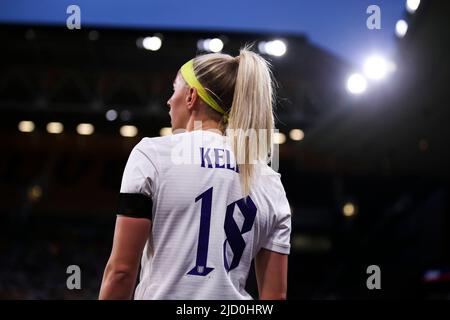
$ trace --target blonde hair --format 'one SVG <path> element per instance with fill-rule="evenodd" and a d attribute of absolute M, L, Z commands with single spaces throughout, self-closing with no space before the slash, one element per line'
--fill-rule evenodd
<path fill-rule="evenodd" d="M 199 81 L 212 97 L 229 114 L 226 122 L 225 117 L 211 108 L 208 108 L 213 118 L 220 120 L 221 127 L 231 139 L 232 148 L 238 165 L 244 194 L 249 195 L 255 164 L 266 163 L 270 162 L 272 151 L 272 132 L 274 128 L 273 103 L 275 98 L 274 82 L 269 63 L 263 58 L 246 47 L 240 50 L 239 56 L 235 57 L 225 54 L 212 53 L 199 56 L 194 59 L 194 73 Z"/>

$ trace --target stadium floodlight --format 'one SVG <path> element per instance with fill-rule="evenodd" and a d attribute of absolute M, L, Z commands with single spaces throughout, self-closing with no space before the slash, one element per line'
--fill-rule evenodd
<path fill-rule="evenodd" d="M 28 199 L 32 202 L 37 202 L 42 196 L 43 191 L 40 185 L 33 185 L 32 187 L 28 189 Z"/>
<path fill-rule="evenodd" d="M 122 110 L 120 114 L 120 119 L 123 121 L 129 121 L 132 117 L 132 113 L 128 110 Z"/>
<path fill-rule="evenodd" d="M 111 109 L 106 112 L 105 116 L 108 121 L 113 121 L 117 119 L 118 115 L 117 111 L 113 109 Z"/>
<path fill-rule="evenodd" d="M 88 34 L 88 39 L 91 41 L 96 41 L 98 40 L 100 35 L 98 31 L 94 30 L 91 30 Z"/>
<path fill-rule="evenodd" d="M 156 51 L 160 49 L 162 45 L 162 40 L 160 37 L 156 36 L 151 36 L 153 37 L 145 37 L 142 41 L 142 45 L 144 49 L 152 51 Z"/>
<path fill-rule="evenodd" d="M 55 134 L 59 134 L 63 132 L 64 128 L 63 124 L 59 122 L 51 122 L 47 124 L 46 128 L 48 133 Z"/>
<path fill-rule="evenodd" d="M 351 202 L 347 202 L 342 208 L 342 211 L 344 216 L 349 218 L 355 215 L 356 215 L 357 211 L 356 205 Z"/>
<path fill-rule="evenodd" d="M 136 126 L 130 125 L 125 125 L 120 128 L 120 132 L 121 136 L 126 137 L 134 137 L 136 136 L 138 132 L 138 128 Z"/>
<path fill-rule="evenodd" d="M 286 141 L 286 135 L 283 133 L 279 132 L 275 132 L 274 137 L 274 143 L 277 144 L 284 144 Z"/>
<path fill-rule="evenodd" d="M 367 87 L 367 80 L 362 75 L 358 73 L 351 74 L 347 81 L 347 88 L 350 93 L 357 95 L 362 93 L 366 91 Z"/>
<path fill-rule="evenodd" d="M 376 80 L 380 80 L 384 78 L 387 74 L 390 68 L 390 64 L 387 60 L 380 56 L 374 55 L 367 58 L 367 59 L 364 64 L 364 72 L 366 77 L 370 79 Z"/>
<path fill-rule="evenodd" d="M 78 134 L 83 135 L 92 135 L 94 132 L 94 127 L 92 124 L 88 123 L 81 123 L 77 126 L 76 130 Z"/>
<path fill-rule="evenodd" d="M 304 132 L 300 129 L 292 129 L 289 134 L 290 138 L 295 141 L 300 141 L 304 139 Z"/>
<path fill-rule="evenodd" d="M 217 52 L 221 52 L 224 46 L 223 42 L 222 40 L 218 38 L 214 38 L 209 41 L 209 51 L 217 53 Z"/>
<path fill-rule="evenodd" d="M 396 33 L 396 34 L 399 38 L 403 38 L 406 34 L 408 30 L 408 25 L 406 21 L 404 20 L 401 20 L 397 21 L 395 29 Z"/>
<path fill-rule="evenodd" d="M 407 0 L 406 3 L 406 8 L 408 12 L 412 14 L 417 10 L 420 5 L 421 0 Z"/>
<path fill-rule="evenodd" d="M 168 127 L 164 127 L 160 129 L 160 136 L 167 136 L 172 134 L 172 128 Z"/>
<path fill-rule="evenodd" d="M 211 52 L 218 53 L 216 52 L 221 52 L 224 46 L 224 44 L 222 40 L 218 38 L 215 38 L 211 39 L 202 39 L 198 40 L 197 44 L 197 48 L 202 51 Z"/>
<path fill-rule="evenodd" d="M 279 56 L 283 56 L 286 52 L 287 50 L 287 46 L 285 42 L 281 40 L 278 39 L 276 40 L 265 42 L 260 42 L 258 45 L 258 49 L 262 54 L 266 54 L 279 57 Z"/>
<path fill-rule="evenodd" d="M 25 133 L 33 132 L 35 128 L 35 126 L 34 122 L 30 121 L 20 121 L 18 125 L 18 128 L 20 132 L 27 132 Z"/>

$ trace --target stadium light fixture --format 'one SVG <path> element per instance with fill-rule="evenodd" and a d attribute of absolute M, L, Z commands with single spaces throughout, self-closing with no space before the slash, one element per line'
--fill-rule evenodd
<path fill-rule="evenodd" d="M 138 128 L 136 126 L 130 125 L 125 125 L 120 128 L 120 132 L 121 136 L 126 137 L 134 137 L 136 136 L 138 132 Z"/>
<path fill-rule="evenodd" d="M 408 25 L 406 21 L 404 20 L 400 20 L 398 21 L 397 21 L 395 29 L 396 34 L 399 38 L 403 38 L 406 34 L 408 30 Z"/>
<path fill-rule="evenodd" d="M 94 132 L 94 127 L 92 124 L 88 123 L 80 123 L 77 127 L 76 129 L 78 134 L 83 135 L 92 135 Z"/>
<path fill-rule="evenodd" d="M 26 133 L 33 132 L 35 128 L 35 126 L 34 122 L 30 121 L 20 121 L 18 125 L 18 128 L 20 132 L 24 132 Z"/>
<path fill-rule="evenodd" d="M 197 42 L 197 48 L 202 51 L 211 52 L 217 53 L 222 51 L 224 46 L 224 44 L 222 40 L 218 38 L 215 38 L 211 39 L 202 39 Z"/>
<path fill-rule="evenodd" d="M 355 74 L 350 75 L 347 81 L 347 90 L 352 94 L 356 95 L 361 94 L 366 91 L 367 87 L 367 81 L 364 76 L 358 73 L 353 73 Z"/>
<path fill-rule="evenodd" d="M 284 144 L 286 141 L 286 135 L 283 133 L 279 132 L 275 132 L 274 137 L 274 143 L 277 144 Z"/>
<path fill-rule="evenodd" d="M 342 212 L 345 217 L 349 218 L 355 216 L 357 212 L 357 208 L 356 205 L 351 202 L 346 202 L 342 208 Z"/>
<path fill-rule="evenodd" d="M 420 0 L 407 0 L 406 3 L 406 8 L 408 12 L 412 14 L 416 12 L 416 11 L 419 7 L 421 2 Z"/>
<path fill-rule="evenodd" d="M 145 37 L 142 41 L 142 47 L 147 50 L 153 51 L 157 51 L 161 48 L 162 44 L 162 39 L 158 36 L 154 35 L 156 36 L 149 37 Z"/>
<path fill-rule="evenodd" d="M 172 134 L 172 128 L 168 127 L 164 127 L 160 129 L 160 136 L 167 136 Z"/>
<path fill-rule="evenodd" d="M 272 41 L 264 42 L 264 41 L 259 43 L 258 45 L 258 49 L 260 53 L 279 57 L 284 55 L 285 54 L 287 50 L 287 46 L 285 42 L 281 40 L 277 39 Z"/>
<path fill-rule="evenodd" d="M 292 129 L 289 134 L 290 138 L 295 141 L 300 141 L 304 139 L 304 132 L 300 129 Z"/>
<path fill-rule="evenodd" d="M 111 109 L 106 112 L 105 116 L 108 121 L 113 121 L 117 119 L 118 115 L 117 111 L 113 109 Z"/>
<path fill-rule="evenodd" d="M 387 74 L 390 68 L 389 67 L 389 62 L 383 57 L 376 55 L 375 55 L 368 57 L 364 64 L 364 73 L 367 78 L 375 80 L 380 80 L 386 77 Z"/>
<path fill-rule="evenodd" d="M 47 124 L 46 128 L 48 133 L 55 134 L 59 134 L 63 132 L 64 128 L 63 124 L 59 122 L 51 122 Z"/>

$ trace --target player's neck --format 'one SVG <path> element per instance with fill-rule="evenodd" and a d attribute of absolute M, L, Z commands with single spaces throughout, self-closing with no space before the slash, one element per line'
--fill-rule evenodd
<path fill-rule="evenodd" d="M 186 131 L 203 130 L 211 130 L 220 131 L 220 127 L 219 123 L 215 120 L 211 119 L 194 119 L 194 117 L 191 117 L 187 125 Z"/>

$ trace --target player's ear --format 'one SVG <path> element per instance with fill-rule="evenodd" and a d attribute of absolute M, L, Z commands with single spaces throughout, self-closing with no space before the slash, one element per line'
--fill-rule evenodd
<path fill-rule="evenodd" d="M 191 87 L 187 92 L 186 97 L 186 102 L 188 109 L 192 109 L 194 107 L 195 103 L 197 100 L 198 94 L 197 96 L 197 91 L 196 89 Z"/>

